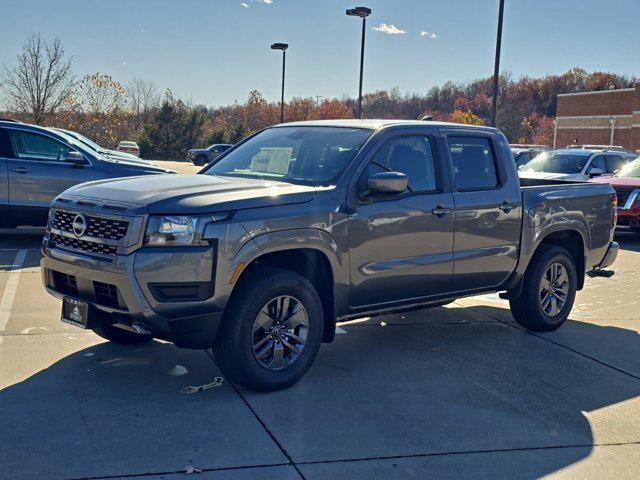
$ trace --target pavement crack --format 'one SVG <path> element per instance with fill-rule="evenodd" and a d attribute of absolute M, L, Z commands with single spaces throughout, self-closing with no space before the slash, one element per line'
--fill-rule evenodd
<path fill-rule="evenodd" d="M 640 376 L 623 369 L 615 366 L 565 345 L 543 336 L 535 332 L 526 329 L 514 323 L 505 321 L 495 316 L 480 311 L 471 305 L 470 308 L 479 314 L 493 319 L 516 330 L 520 331 L 545 341 L 583 357 L 601 365 L 638 380 L 640 380 Z"/>
<path fill-rule="evenodd" d="M 439 452 L 418 454 L 398 455 L 363 457 L 329 460 L 308 461 L 298 462 L 298 465 L 311 465 L 341 463 L 347 463 L 365 461 L 387 460 L 434 457 L 463 455 L 497 453 L 505 453 L 527 451 L 533 451 L 552 450 L 567 449 L 624 446 L 636 445 L 640 445 L 640 441 L 594 444 L 586 444 L 547 446 L 492 449 L 459 451 Z"/>
<path fill-rule="evenodd" d="M 277 446 L 288 461 L 288 465 L 292 466 L 296 471 L 302 480 L 306 480 L 304 476 L 285 448 L 266 424 L 260 417 L 236 385 L 232 382 L 228 382 L 240 398 L 268 435 Z M 215 364 L 212 354 L 206 349 L 205 352 L 210 359 Z"/>

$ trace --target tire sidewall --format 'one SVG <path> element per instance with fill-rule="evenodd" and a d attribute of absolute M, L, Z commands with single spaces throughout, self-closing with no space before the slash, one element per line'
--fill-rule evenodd
<path fill-rule="evenodd" d="M 533 285 L 530 294 L 532 305 L 532 310 L 538 317 L 540 321 L 552 328 L 560 326 L 567 318 L 572 308 L 575 299 L 577 283 L 577 275 L 575 267 L 569 254 L 559 250 L 555 250 L 544 260 L 540 262 L 539 266 L 535 270 L 534 277 L 530 279 Z M 569 289 L 566 302 L 561 311 L 554 316 L 548 316 L 543 310 L 540 301 L 539 295 L 541 281 L 547 270 L 552 263 L 560 263 L 565 269 L 569 278 Z"/>
<path fill-rule="evenodd" d="M 295 274 L 285 274 L 282 279 L 277 281 L 260 281 L 247 290 L 237 300 L 243 303 L 240 309 L 236 310 L 240 317 L 228 320 L 240 322 L 235 341 L 239 343 L 234 346 L 237 352 L 241 352 L 242 369 L 245 376 L 253 383 L 280 388 L 294 383 L 302 377 L 310 367 L 317 354 L 322 340 L 323 328 L 323 317 L 322 306 L 319 296 L 311 284 L 303 277 L 299 277 Z M 291 365 L 281 370 L 274 371 L 264 368 L 253 355 L 253 327 L 255 319 L 264 305 L 274 298 L 282 295 L 289 295 L 297 299 L 305 309 L 309 320 L 307 339 L 303 350 L 299 358 Z"/>

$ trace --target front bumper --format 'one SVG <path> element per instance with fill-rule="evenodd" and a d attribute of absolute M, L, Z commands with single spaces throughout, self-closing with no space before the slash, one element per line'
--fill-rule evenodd
<path fill-rule="evenodd" d="M 51 247 L 46 236 L 42 246 L 43 256 L 41 262 L 43 283 L 48 292 L 58 298 L 69 297 L 89 303 L 93 308 L 102 313 L 101 317 L 114 325 L 128 330 L 149 332 L 152 336 L 168 340 L 183 348 L 208 348 L 213 345 L 224 311 L 214 297 L 214 289 L 194 288 L 200 297 L 184 297 L 185 288 L 201 285 L 212 284 L 215 280 L 215 245 L 197 250 L 163 249 L 163 251 L 142 249 L 127 255 L 115 255 L 109 260 Z M 191 286 L 175 289 L 175 285 Z M 153 291 L 154 285 L 160 285 L 157 291 Z M 180 278 L 180 284 L 175 283 L 176 278 Z M 169 291 L 169 296 L 160 294 Z M 176 296 L 172 292 L 181 293 Z"/>

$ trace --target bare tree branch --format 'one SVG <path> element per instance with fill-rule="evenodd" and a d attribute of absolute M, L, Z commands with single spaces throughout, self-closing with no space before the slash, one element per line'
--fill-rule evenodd
<path fill-rule="evenodd" d="M 6 99 L 7 108 L 11 111 L 29 115 L 34 123 L 41 125 L 63 105 L 71 97 L 75 83 L 75 79 L 71 69 L 71 59 L 66 56 L 60 40 L 56 38 L 51 41 L 45 40 L 40 33 L 30 35 L 17 56 L 16 64 L 10 68 L 4 64 L 0 77 L 2 81 L 2 90 Z"/>

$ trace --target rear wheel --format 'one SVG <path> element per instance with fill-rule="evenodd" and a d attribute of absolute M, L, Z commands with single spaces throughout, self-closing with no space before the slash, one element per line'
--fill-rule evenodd
<path fill-rule="evenodd" d="M 150 341 L 152 337 L 135 333 L 110 325 L 106 325 L 101 327 L 93 329 L 94 333 L 105 339 L 121 344 L 141 344 Z"/>
<path fill-rule="evenodd" d="M 226 310 L 221 330 L 218 334 L 213 351 L 216 363 L 229 380 L 251 390 L 268 391 L 286 388 L 301 379 L 315 360 L 322 340 L 323 320 L 322 304 L 317 292 L 308 279 L 294 272 L 270 268 L 253 273 L 242 282 Z"/>
<path fill-rule="evenodd" d="M 525 328 L 535 331 L 549 331 L 557 329 L 566 321 L 574 303 L 577 287 L 577 274 L 573 259 L 567 250 L 561 247 L 553 245 L 546 245 L 541 247 L 532 260 L 523 279 L 523 287 L 520 297 L 510 300 L 511 311 L 516 321 Z"/>

